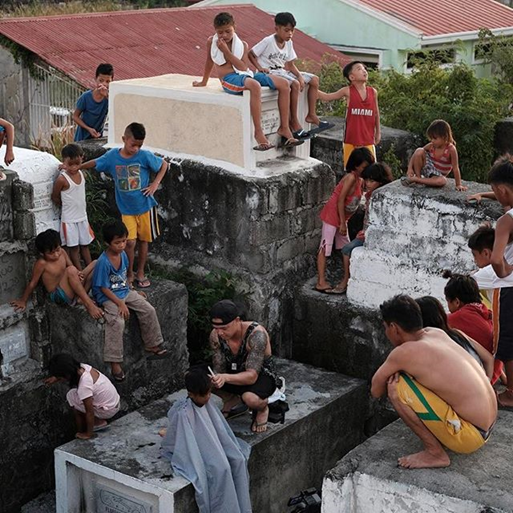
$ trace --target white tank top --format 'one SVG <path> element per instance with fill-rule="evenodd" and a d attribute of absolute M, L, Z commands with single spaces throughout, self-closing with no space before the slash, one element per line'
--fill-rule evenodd
<path fill-rule="evenodd" d="M 77 223 L 87 220 L 85 186 L 85 179 L 83 174 L 80 170 L 78 171 L 81 180 L 79 184 L 77 184 L 64 172 L 61 173 L 67 181 L 70 187 L 66 190 L 61 190 L 61 198 L 62 206 L 61 221 L 65 223 Z"/>

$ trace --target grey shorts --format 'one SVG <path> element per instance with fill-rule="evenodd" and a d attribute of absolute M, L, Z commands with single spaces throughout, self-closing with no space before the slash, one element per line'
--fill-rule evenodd
<path fill-rule="evenodd" d="M 284 78 L 290 82 L 297 80 L 297 77 L 293 73 L 282 68 L 272 69 L 270 71 L 270 75 L 278 76 Z M 307 85 L 316 75 L 305 72 L 300 72 L 300 73 L 304 80 Z"/>
<path fill-rule="evenodd" d="M 433 161 L 428 151 L 425 151 L 425 160 L 426 158 L 425 164 L 421 170 L 421 176 L 425 178 L 429 178 L 435 176 L 435 177 L 440 176 L 444 176 L 435 166 Z"/>

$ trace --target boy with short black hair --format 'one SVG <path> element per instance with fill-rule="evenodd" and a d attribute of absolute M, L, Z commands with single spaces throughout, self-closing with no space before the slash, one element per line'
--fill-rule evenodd
<path fill-rule="evenodd" d="M 80 169 L 89 169 L 94 168 L 99 172 L 105 172 L 114 179 L 116 203 L 122 215 L 122 220 L 128 230 L 128 241 L 126 247 L 126 252 L 129 260 L 128 267 L 128 280 L 131 285 L 132 281 L 140 288 L 148 288 L 151 284 L 149 280 L 145 275 L 145 267 L 147 259 L 149 245 L 160 233 L 156 208 L 157 204 L 154 195 L 168 168 L 167 161 L 142 148 L 146 134 L 144 125 L 134 122 L 127 126 L 122 139 L 124 144 L 122 148 L 113 148 L 101 157 L 89 161 L 82 165 Z M 136 243 L 138 243 L 138 267 L 134 278 L 133 268 L 134 264 Z M 150 184 L 150 173 L 156 173 L 155 180 Z"/>
<path fill-rule="evenodd" d="M 62 170 L 54 185 L 51 197 L 53 202 L 62 208 L 61 212 L 60 235 L 62 244 L 67 247 L 72 262 L 79 271 L 82 269 L 80 259 L 81 255 L 87 267 L 92 261 L 88 245 L 94 240 L 94 233 L 89 225 L 86 208 L 85 177 L 80 169 L 82 164 L 83 152 L 79 145 L 72 143 L 62 147 L 61 154 L 63 162 L 61 166 Z"/>
<path fill-rule="evenodd" d="M 146 352 L 150 353 L 149 360 L 153 360 L 166 358 L 171 355 L 163 347 L 163 339 L 158 319 L 154 308 L 145 298 L 142 294 L 130 289 L 128 279 L 128 259 L 125 249 L 127 242 L 128 229 L 121 221 L 117 220 L 103 225 L 103 236 L 107 248 L 99 257 L 93 273 L 92 284 L 93 295 L 97 303 L 103 307 L 106 321 L 105 330 L 104 355 L 104 361 L 110 363 L 113 377 L 117 381 L 125 380 L 125 374 L 120 364 L 123 360 L 123 334 L 125 322 L 130 316 L 129 310 L 133 310 L 136 314 L 140 325 L 141 337 L 144 343 Z"/>
<path fill-rule="evenodd" d="M 294 50 L 292 39 L 296 25 L 296 20 L 290 12 L 280 12 L 275 17 L 275 34 L 266 37 L 254 46 L 249 53 L 249 59 L 259 72 L 285 78 L 290 83 L 290 126 L 294 137 L 299 139 L 309 137 L 312 131 L 306 132 L 298 118 L 298 105 L 300 92 L 308 85 L 308 112 L 305 121 L 318 126 L 314 130 L 315 134 L 335 126 L 333 124 L 320 120 L 316 113 L 316 104 L 319 86 L 319 78 L 315 75 L 299 71 L 295 64 L 297 56 Z"/>
<path fill-rule="evenodd" d="M 319 92 L 317 97 L 323 101 L 341 100 L 345 98 L 347 102 L 346 121 L 343 148 L 344 168 L 350 155 L 354 148 L 364 146 L 370 149 L 376 158 L 375 145 L 379 144 L 381 138 L 380 119 L 378 104 L 378 94 L 376 89 L 367 85 L 368 74 L 365 64 L 360 61 L 353 61 L 344 67 L 343 74 L 350 84 L 332 93 Z"/>
<path fill-rule="evenodd" d="M 73 120 L 77 125 L 74 140 L 79 141 L 92 138 L 101 138 L 108 111 L 108 101 L 109 85 L 114 76 L 114 70 L 112 65 L 107 63 L 103 63 L 97 66 L 95 77 L 96 85 L 95 89 L 87 91 L 80 96 L 77 102 L 76 108 L 73 114 Z"/>
<path fill-rule="evenodd" d="M 214 65 L 224 91 L 230 94 L 242 95 L 244 90 L 250 90 L 250 109 L 254 127 L 254 135 L 257 145 L 253 149 L 257 151 L 267 151 L 274 147 L 269 141 L 263 131 L 261 123 L 261 87 L 265 86 L 278 91 L 278 106 L 280 114 L 280 126 L 276 132 L 282 137 L 282 147 L 289 148 L 304 143 L 294 138 L 289 126 L 290 106 L 290 88 L 288 82 L 283 77 L 272 76 L 259 72 L 255 74 L 249 69 L 248 46 L 246 42 L 241 40 L 235 32 L 235 23 L 232 15 L 223 11 L 214 18 L 214 26 L 216 33 L 207 40 L 207 59 L 202 80 L 193 82 L 193 87 L 202 87 L 206 86 Z"/>
<path fill-rule="evenodd" d="M 74 306 L 78 297 L 86 308 L 90 316 L 97 320 L 103 316 L 103 311 L 96 306 L 87 293 L 91 285 L 92 274 L 96 261 L 90 263 L 80 274 L 77 268 L 73 266 L 66 252 L 62 251 L 59 233 L 51 228 L 36 236 L 35 245 L 40 255 L 34 266 L 31 279 L 20 299 L 11 301 L 11 305 L 18 311 L 24 311 L 28 300 L 39 282 L 40 279 L 48 293 L 49 300 L 56 304 Z"/>

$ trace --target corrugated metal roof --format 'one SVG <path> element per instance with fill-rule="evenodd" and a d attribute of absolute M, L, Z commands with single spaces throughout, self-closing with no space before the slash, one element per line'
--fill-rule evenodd
<path fill-rule="evenodd" d="M 216 14 L 221 11 L 220 7 L 136 10 L 73 15 L 6 19 L 0 21 L 0 34 L 31 51 L 49 64 L 72 78 L 85 87 L 93 87 L 95 69 L 100 62 L 108 62 L 114 65 L 116 79 L 140 78 L 172 73 L 188 74 L 198 76 L 202 75 L 206 57 L 206 40 L 214 31 L 212 22 Z M 273 17 L 253 6 L 224 6 L 222 10 L 230 10 L 235 19 L 237 34 L 251 46 L 274 31 Z M 294 41 L 296 52 L 300 58 L 318 61 L 327 53 L 335 55 L 345 64 L 350 59 L 302 32 L 296 31 Z"/>
<path fill-rule="evenodd" d="M 362 4 L 397 18 L 422 32 L 424 36 L 431 36 L 479 30 L 483 28 L 495 29 L 513 27 L 513 9 L 495 0 L 360 0 Z"/>

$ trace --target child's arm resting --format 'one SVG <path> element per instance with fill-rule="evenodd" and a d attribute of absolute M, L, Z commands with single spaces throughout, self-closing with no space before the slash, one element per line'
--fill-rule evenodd
<path fill-rule="evenodd" d="M 500 278 L 504 278 L 510 275 L 513 271 L 513 267 L 506 260 L 504 256 L 505 249 L 509 241 L 510 236 L 513 231 L 513 219 L 508 215 L 504 215 L 497 221 L 495 233 L 495 239 L 491 257 L 491 264 L 496 274 Z"/>
<path fill-rule="evenodd" d="M 496 197 L 494 192 L 485 192 L 481 193 L 477 193 L 472 195 L 467 196 L 467 201 L 469 201 L 476 200 L 478 203 L 484 198 L 496 200 Z"/>
<path fill-rule="evenodd" d="M 385 362 L 381 365 L 372 378 L 371 389 L 371 393 L 372 397 L 379 398 L 386 394 L 388 384 L 392 379 L 396 379 L 396 374 L 402 370 L 400 354 L 396 352 L 402 348 L 398 347 L 392 351 Z"/>
<path fill-rule="evenodd" d="M 82 110 L 78 108 L 77 107 L 74 111 L 73 116 L 73 121 L 79 126 L 88 132 L 94 138 L 99 138 L 101 135 L 95 129 L 90 127 L 82 120 L 81 116 Z"/>
<path fill-rule="evenodd" d="M 93 159 L 81 164 L 80 168 L 81 170 L 85 170 L 92 169 L 96 167 L 96 159 Z"/>
<path fill-rule="evenodd" d="M 265 73 L 269 73 L 270 69 L 260 67 L 259 63 L 258 62 L 258 58 L 254 52 L 253 50 L 250 50 L 248 54 L 248 58 L 250 62 L 255 68 L 258 72 Z"/>
<path fill-rule="evenodd" d="M 459 160 L 457 151 L 455 147 L 451 146 L 450 150 L 451 164 L 452 164 L 455 181 L 455 189 L 458 191 L 466 191 L 467 187 L 461 184 L 461 175 L 459 167 Z"/>
<path fill-rule="evenodd" d="M 318 92 L 318 98 L 322 101 L 330 101 L 339 100 L 344 98 L 348 98 L 349 92 L 349 88 L 346 86 L 333 93 L 326 93 L 320 90 Z"/>
<path fill-rule="evenodd" d="M 93 397 L 91 396 L 83 400 L 84 408 L 85 406 L 86 428 L 86 432 L 76 432 L 76 438 L 83 439 L 91 439 L 94 435 L 94 420 Z"/>
<path fill-rule="evenodd" d="M 153 196 L 161 182 L 169 167 L 168 161 L 162 160 L 162 163 L 158 172 L 153 182 L 147 187 L 141 190 L 145 196 Z"/>
<path fill-rule="evenodd" d="M 214 65 L 214 63 L 211 57 L 211 53 L 212 37 L 210 37 L 207 42 L 207 57 L 204 70 L 203 77 L 201 81 L 193 81 L 192 85 L 195 87 L 203 87 L 207 85 L 210 76 Z"/>
<path fill-rule="evenodd" d="M 347 226 L 345 216 L 345 202 L 350 189 L 355 185 L 356 179 L 353 173 L 348 173 L 343 180 L 344 180 L 341 192 L 337 202 L 337 209 L 339 217 L 340 222 L 339 227 L 339 232 L 343 235 L 347 235 Z"/>
<path fill-rule="evenodd" d="M 119 313 L 126 321 L 129 317 L 129 311 L 124 301 L 114 294 L 109 288 L 105 287 L 101 287 L 101 290 L 107 298 L 118 306 Z"/>
<path fill-rule="evenodd" d="M 61 196 L 61 192 L 66 182 L 66 179 L 61 175 L 55 180 L 51 196 L 51 201 L 52 199 L 53 203 L 59 207 L 62 206 Z"/>
<path fill-rule="evenodd" d="M 15 159 L 13 150 L 14 142 L 14 126 L 9 122 L 3 119 L 0 119 L 0 125 L 4 128 L 6 136 L 6 151 L 4 161 L 6 165 L 10 165 Z"/>
<path fill-rule="evenodd" d="M 285 70 L 289 71 L 293 73 L 300 85 L 300 91 L 304 91 L 303 90 L 305 86 L 305 82 L 303 77 L 294 62 L 294 60 L 285 63 Z"/>
<path fill-rule="evenodd" d="M 26 308 L 26 304 L 33 291 L 34 291 L 43 273 L 45 268 L 45 264 L 44 260 L 40 259 L 36 261 L 33 270 L 32 277 L 23 294 L 20 299 L 11 301 L 10 304 L 14 307 L 15 311 L 19 311 L 23 312 Z"/>

